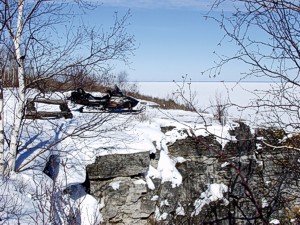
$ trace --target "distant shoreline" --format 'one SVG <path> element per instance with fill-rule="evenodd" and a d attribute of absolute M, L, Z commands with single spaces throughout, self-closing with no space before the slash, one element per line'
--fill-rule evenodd
<path fill-rule="evenodd" d="M 188 81 L 190 80 L 184 81 L 176 81 L 172 80 L 174 81 L 128 81 L 128 83 L 132 82 L 141 83 L 141 82 L 148 83 L 153 83 L 157 82 L 162 83 L 181 83 L 183 82 L 188 83 L 192 82 L 190 83 L 278 83 L 280 82 L 272 81 Z"/>

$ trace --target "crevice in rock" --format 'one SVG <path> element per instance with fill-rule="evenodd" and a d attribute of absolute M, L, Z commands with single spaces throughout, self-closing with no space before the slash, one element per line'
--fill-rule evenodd
<path fill-rule="evenodd" d="M 91 185 L 88 173 L 86 171 L 86 178 L 83 184 L 82 184 L 85 189 L 87 194 L 90 194 L 90 190 L 91 192 L 90 187 Z"/>
<path fill-rule="evenodd" d="M 58 170 L 60 161 L 59 156 L 59 155 L 51 155 L 48 160 L 44 169 L 43 172 L 47 175 L 53 180 L 57 177 L 59 169 Z"/>
<path fill-rule="evenodd" d="M 177 127 L 173 126 L 167 126 L 165 127 L 161 127 L 161 131 L 164 133 L 169 132 L 167 131 L 171 131 Z"/>
<path fill-rule="evenodd" d="M 151 153 L 149 154 L 150 160 L 155 160 L 156 158 L 156 154 L 155 153 Z"/>

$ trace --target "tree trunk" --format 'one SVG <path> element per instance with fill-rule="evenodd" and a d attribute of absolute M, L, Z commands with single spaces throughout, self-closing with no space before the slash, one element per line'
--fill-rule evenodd
<path fill-rule="evenodd" d="M 25 81 L 24 58 L 26 57 L 21 55 L 21 38 L 23 27 L 22 21 L 24 4 L 25 0 L 18 0 L 18 12 L 17 31 L 13 40 L 18 66 L 18 77 L 19 85 L 17 89 L 18 95 L 16 106 L 16 110 L 14 116 L 14 122 L 11 134 L 10 145 L 9 150 L 8 165 L 7 172 L 15 171 L 16 158 L 18 147 L 19 137 L 24 109 L 25 103 Z"/>
<path fill-rule="evenodd" d="M 4 115 L 3 108 L 4 108 L 3 103 L 3 81 L 1 76 L 0 81 L 0 175 L 3 175 L 4 173 L 4 122 L 3 120 L 4 118 L 3 113 Z"/>

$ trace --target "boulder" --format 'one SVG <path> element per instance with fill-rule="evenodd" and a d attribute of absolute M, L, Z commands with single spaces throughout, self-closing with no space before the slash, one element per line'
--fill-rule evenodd
<path fill-rule="evenodd" d="M 148 170 L 150 162 L 149 151 L 145 152 L 136 153 L 128 154 L 118 154 L 101 156 L 97 156 L 94 163 L 87 166 L 86 170 L 90 180 L 105 179 L 110 179 L 116 177 L 127 177 L 134 176 L 145 173 Z"/>

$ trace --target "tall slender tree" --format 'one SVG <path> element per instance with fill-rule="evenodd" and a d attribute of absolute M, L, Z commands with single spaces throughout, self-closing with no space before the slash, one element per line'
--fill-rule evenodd
<path fill-rule="evenodd" d="M 59 79 L 63 76 L 73 67 L 77 67 L 88 68 L 89 71 L 102 71 L 108 67 L 109 63 L 113 60 L 127 61 L 130 54 L 134 49 L 134 37 L 126 32 L 127 21 L 130 16 L 129 12 L 120 18 L 115 13 L 115 19 L 110 30 L 107 32 L 100 31 L 95 27 L 87 27 L 80 19 L 76 20 L 80 10 L 93 10 L 96 6 L 82 0 L 76 0 L 72 1 L 66 0 L 39 0 L 35 1 L 25 0 L 2 0 L 0 3 L 0 9 L 2 18 L 7 18 L 5 23 L 2 27 L 1 36 L 2 34 L 1 46 L 13 55 L 13 59 L 16 63 L 18 68 L 18 85 L 14 93 L 15 101 L 13 122 L 9 133 L 5 134 L 7 140 L 6 145 L 2 149 L 7 152 L 7 165 L 5 173 L 7 174 L 15 170 L 16 158 L 18 150 L 24 112 L 27 100 L 27 88 L 31 87 L 35 84 L 52 79 Z M 29 68 L 34 71 L 30 80 L 27 72 Z M 2 137 L 1 142 L 5 139 Z M 1 159 L 2 164 L 4 159 Z"/>

